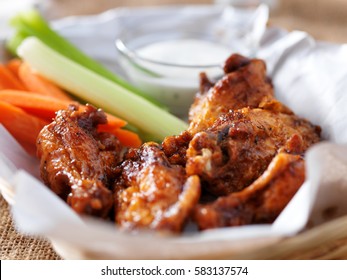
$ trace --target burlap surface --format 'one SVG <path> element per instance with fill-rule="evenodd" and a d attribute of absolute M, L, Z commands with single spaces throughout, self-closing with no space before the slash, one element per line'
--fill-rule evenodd
<path fill-rule="evenodd" d="M 278 6 L 273 12 L 271 19 L 271 23 L 289 29 L 299 29 L 307 31 L 317 39 L 347 43 L 347 33 L 345 29 L 347 21 L 347 1 L 335 0 L 330 1 L 318 0 L 310 0 L 306 1 L 296 0 L 288 1 L 284 0 L 280 0 Z M 0 194 L 0 259 L 4 260 L 8 259 L 17 260 L 56 260 L 61 258 L 55 252 L 48 241 L 38 238 L 29 237 L 18 233 L 15 229 L 10 214 L 9 207 Z M 182 4 L 209 3 L 214 2 L 211 0 L 193 0 L 189 1 L 183 0 L 167 0 L 163 1 L 153 0 L 144 0 L 140 1 L 130 0 L 85 0 L 81 6 L 79 1 L 65 0 L 51 0 L 51 7 L 47 7 L 47 15 L 52 18 L 56 18 L 73 14 L 91 14 L 119 6 L 151 5 L 156 4 Z M 0 54 L 0 58 L 3 58 L 3 54 Z"/>
<path fill-rule="evenodd" d="M 61 258 L 55 253 L 48 241 L 39 238 L 35 238 L 27 236 L 18 233 L 15 228 L 12 220 L 8 205 L 0 194 L 0 211 L 1 215 L 0 222 L 0 260 L 7 260 L 9 259 L 14 260 L 57 260 Z"/>

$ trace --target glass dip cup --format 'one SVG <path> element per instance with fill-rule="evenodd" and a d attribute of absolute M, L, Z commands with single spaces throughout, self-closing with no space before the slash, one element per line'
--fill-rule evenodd
<path fill-rule="evenodd" d="M 174 114 L 182 118 L 187 118 L 189 108 L 193 101 L 199 87 L 199 74 L 204 71 L 210 79 L 221 77 L 223 73 L 222 68 L 222 64 L 231 53 L 231 49 L 221 43 L 218 37 L 211 34 L 202 33 L 188 28 L 183 31 L 179 30 L 161 30 L 161 25 L 149 25 L 145 24 L 134 28 L 128 28 L 117 38 L 115 43 L 120 56 L 120 63 L 131 81 L 143 91 L 169 107 L 170 111 Z"/>

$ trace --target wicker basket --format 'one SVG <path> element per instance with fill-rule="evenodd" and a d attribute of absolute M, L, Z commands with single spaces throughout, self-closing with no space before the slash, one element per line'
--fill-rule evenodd
<path fill-rule="evenodd" d="M 246 252 L 238 257 L 241 259 L 303 259 L 307 260 L 309 259 L 313 260 L 324 259 L 347 259 L 347 216 L 341 217 L 313 228 L 304 231 L 290 238 L 285 238 L 277 243 L 257 250 Z"/>

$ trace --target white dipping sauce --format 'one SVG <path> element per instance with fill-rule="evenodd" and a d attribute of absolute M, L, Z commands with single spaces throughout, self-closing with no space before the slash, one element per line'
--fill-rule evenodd
<path fill-rule="evenodd" d="M 221 64 L 230 54 L 230 50 L 223 46 L 212 42 L 194 39 L 182 39 L 180 40 L 174 40 L 158 42 L 151 44 L 136 50 L 136 53 L 143 58 L 150 59 L 153 61 L 178 65 L 200 66 Z"/>
<path fill-rule="evenodd" d="M 219 44 L 207 41 L 195 39 L 180 39 L 178 40 L 170 40 L 153 43 L 137 49 L 136 52 L 140 58 L 148 59 L 153 62 L 139 59 L 134 61 L 138 66 L 126 59 L 121 59 L 122 64 L 130 78 L 141 88 L 155 98 L 168 106 L 175 115 L 185 117 L 197 91 L 199 86 L 199 74 L 205 71 L 210 78 L 221 76 L 223 72 L 221 67 L 224 62 L 231 54 L 231 50 L 224 46 Z M 150 75 L 147 71 L 159 74 L 157 76 Z M 172 64 L 174 65 L 165 65 L 159 63 Z M 214 67 L 203 67 L 205 66 L 216 66 Z"/>

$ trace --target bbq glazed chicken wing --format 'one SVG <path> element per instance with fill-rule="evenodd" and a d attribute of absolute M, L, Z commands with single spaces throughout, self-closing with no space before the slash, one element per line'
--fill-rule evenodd
<path fill-rule="evenodd" d="M 200 91 L 197 95 L 194 102 L 191 107 L 189 113 L 189 117 L 190 125 L 188 131 L 193 135 L 208 128 L 222 115 L 232 110 L 241 109 L 245 107 L 257 108 L 261 105 L 274 100 L 273 87 L 266 75 L 266 66 L 264 61 L 259 59 L 249 59 L 237 54 L 234 54 L 228 58 L 224 66 L 225 76 L 214 85 L 209 81 L 205 74 L 201 74 L 200 79 Z"/>
<path fill-rule="evenodd" d="M 274 112 L 262 109 L 256 109 L 244 108 L 244 109 L 232 111 L 224 115 L 217 120 L 210 129 L 197 133 L 190 142 L 186 157 L 187 157 L 186 170 L 188 175 L 198 175 L 201 179 L 203 188 L 215 195 L 225 195 L 242 190 L 249 185 L 261 175 L 278 152 L 283 152 L 300 155 L 304 153 L 309 146 L 319 141 L 319 129 L 311 124 L 307 121 L 296 116 Z"/>
<path fill-rule="evenodd" d="M 138 229 L 145 228 L 171 232 L 180 232 L 196 204 L 200 196 L 200 187 L 199 178 L 196 176 L 187 177 L 184 168 L 180 166 L 170 164 L 157 143 L 150 142 L 137 149 L 130 150 L 126 156 L 126 160 L 121 164 L 120 176 L 116 181 L 115 189 L 116 221 L 122 228 L 129 229 Z"/>
<path fill-rule="evenodd" d="M 165 139 L 163 143 L 163 150 L 171 162 L 177 164 L 185 165 L 186 161 L 186 151 L 190 142 L 194 135 L 211 127 L 220 116 L 227 113 L 231 110 L 241 109 L 246 107 L 255 108 L 262 108 L 273 111 L 292 114 L 291 110 L 275 99 L 272 85 L 266 74 L 266 67 L 265 62 L 259 59 L 249 59 L 238 54 L 234 54 L 226 60 L 224 67 L 224 71 L 226 75 L 214 84 L 210 81 L 203 72 L 200 76 L 200 89 L 189 111 L 189 120 L 190 122 L 188 130 L 177 136 L 170 136 Z"/>
<path fill-rule="evenodd" d="M 233 226 L 237 226 L 249 224 L 272 223 L 282 211 L 297 191 L 304 181 L 305 177 L 305 170 L 304 161 L 300 156 L 283 153 L 279 153 L 273 160 L 266 171 L 252 184 L 240 192 L 233 193 L 227 196 L 218 198 L 215 202 L 207 205 L 198 205 L 195 210 L 193 216 L 199 227 L 202 230 L 221 227 Z"/>
<path fill-rule="evenodd" d="M 113 180 L 114 169 L 122 158 L 122 147 L 119 142 L 113 135 L 106 133 L 98 133 L 96 129 L 98 124 L 105 124 L 107 121 L 104 112 L 87 105 L 84 112 L 78 111 L 78 107 L 72 105 L 66 110 L 58 111 L 56 117 L 52 123 L 43 128 L 38 137 L 37 143 L 38 155 L 41 161 L 41 176 L 45 183 L 49 187 L 69 204 L 77 213 L 105 217 L 107 216 L 113 204 L 113 199 L 112 194 L 108 187 Z"/>

